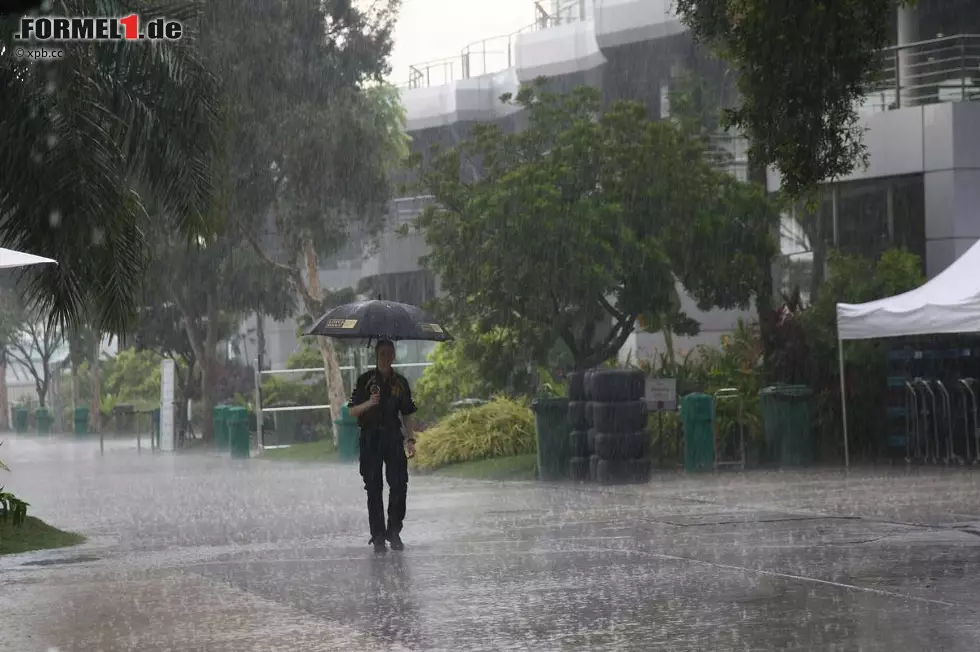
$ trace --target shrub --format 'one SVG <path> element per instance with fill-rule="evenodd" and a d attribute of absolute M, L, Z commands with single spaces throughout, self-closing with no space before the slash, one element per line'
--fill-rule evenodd
<path fill-rule="evenodd" d="M 440 343 L 433 349 L 428 358 L 432 365 L 427 367 L 415 385 L 413 393 L 415 401 L 419 409 L 415 418 L 421 423 L 433 423 L 449 414 L 451 406 L 455 401 L 471 398 L 487 398 L 490 394 L 488 385 L 480 380 L 480 375 L 476 364 L 464 357 L 462 345 Z"/>
<path fill-rule="evenodd" d="M 496 397 L 487 404 L 454 412 L 419 436 L 416 464 L 420 469 L 431 470 L 453 463 L 490 458 L 528 454 L 536 451 L 536 440 L 534 418 L 526 400 L 517 400 L 501 397 Z"/>
<path fill-rule="evenodd" d="M 13 493 L 4 491 L 4 487 L 0 485 L 0 523 L 4 523 L 9 519 L 13 526 L 19 526 L 23 524 L 27 516 L 28 503 L 16 497 Z M 9 468 L 0 460 L 0 470 L 9 471 Z"/>

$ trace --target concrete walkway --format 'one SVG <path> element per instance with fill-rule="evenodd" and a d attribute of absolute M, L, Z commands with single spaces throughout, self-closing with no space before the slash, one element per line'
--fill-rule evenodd
<path fill-rule="evenodd" d="M 117 651 L 412 650 L 787 650 L 976 651 L 980 643 L 980 472 L 860 473 L 790 473 L 659 477 L 648 485 L 610 489 L 412 477 L 405 551 L 375 558 L 367 544 L 364 496 L 355 467 L 231 460 L 211 455 L 136 454 L 135 444 L 111 443 L 100 457 L 97 442 L 7 437 L 2 457 L 13 469 L 1 482 L 31 502 L 34 514 L 56 525 L 88 534 L 90 541 L 80 548 L 0 558 L 0 651 Z"/>

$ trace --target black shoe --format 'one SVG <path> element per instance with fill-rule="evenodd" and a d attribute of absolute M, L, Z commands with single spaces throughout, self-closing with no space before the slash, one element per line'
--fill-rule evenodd
<path fill-rule="evenodd" d="M 375 537 L 369 540 L 369 544 L 373 545 L 375 553 L 382 554 L 387 552 L 387 546 L 384 538 L 380 537 Z"/>
<path fill-rule="evenodd" d="M 401 539 L 399 534 L 390 534 L 387 538 L 390 543 L 392 550 L 399 551 L 404 550 L 404 545 Z"/>

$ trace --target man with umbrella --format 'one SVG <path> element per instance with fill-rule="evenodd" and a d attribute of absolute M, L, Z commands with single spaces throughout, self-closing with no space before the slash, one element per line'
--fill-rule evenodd
<path fill-rule="evenodd" d="M 357 418 L 360 429 L 360 470 L 367 491 L 371 543 L 378 553 L 387 551 L 387 541 L 394 550 L 403 550 L 400 534 L 405 516 L 408 478 L 407 459 L 415 454 L 415 442 L 411 416 L 416 410 L 408 380 L 393 370 L 396 340 L 447 342 L 454 338 L 420 308 L 411 305 L 383 300 L 374 300 L 361 301 L 336 307 L 320 318 L 307 334 L 347 340 L 375 340 L 376 368 L 361 375 L 356 381 L 349 403 L 350 415 Z M 384 514 L 383 491 L 384 478 L 390 487 L 387 522 Z"/>
<path fill-rule="evenodd" d="M 415 455 L 415 443 L 411 415 L 417 411 L 407 379 L 393 370 L 395 347 L 391 341 L 381 339 L 375 347 L 376 368 L 364 373 L 357 379 L 348 405 L 352 416 L 357 417 L 359 426 L 360 470 L 368 496 L 368 510 L 372 544 L 376 552 L 384 552 L 388 541 L 394 551 L 404 549 L 400 535 L 406 510 L 408 475 L 407 458 Z M 389 497 L 386 526 L 383 498 L 383 477 L 389 485 Z"/>

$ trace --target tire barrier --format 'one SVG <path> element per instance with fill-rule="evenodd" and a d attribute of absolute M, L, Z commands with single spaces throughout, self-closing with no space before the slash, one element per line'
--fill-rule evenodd
<path fill-rule="evenodd" d="M 643 483 L 649 480 L 653 462 L 647 458 L 649 450 L 649 436 L 646 430 L 647 408 L 645 400 L 645 375 L 641 370 L 593 369 L 583 373 L 583 393 L 588 402 L 582 408 L 569 406 L 569 419 L 579 426 L 584 425 L 586 450 L 590 455 L 583 462 L 576 462 L 576 473 L 585 465 L 588 480 L 603 484 Z"/>

